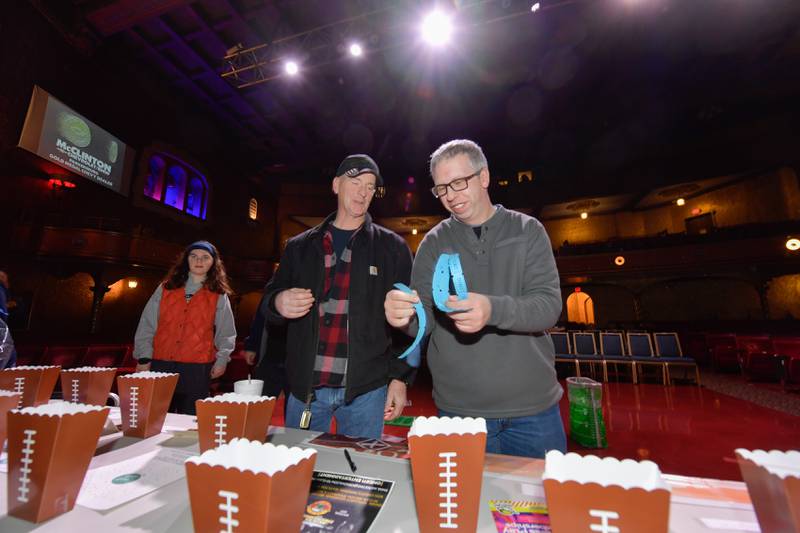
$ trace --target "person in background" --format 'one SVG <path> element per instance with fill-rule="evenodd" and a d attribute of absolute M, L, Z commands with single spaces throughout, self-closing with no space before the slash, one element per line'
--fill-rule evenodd
<path fill-rule="evenodd" d="M 285 400 L 284 407 L 284 416 L 288 402 L 289 389 L 285 366 L 286 352 L 286 326 L 269 324 L 266 320 L 263 311 L 264 307 L 262 295 L 262 304 L 260 304 L 252 323 L 250 334 L 245 342 L 244 353 L 248 365 L 257 365 L 254 373 L 256 378 L 264 381 L 263 395 L 277 398 L 283 391 Z"/>
<path fill-rule="evenodd" d="M 416 333 L 417 321 L 412 303 L 422 300 L 426 313 L 427 329 L 431 336 L 427 354 L 428 365 L 432 376 L 434 400 L 441 416 L 484 417 L 487 423 L 487 452 L 543 458 L 548 449 L 566 452 L 566 439 L 558 403 L 563 393 L 556 376 L 554 346 L 546 330 L 557 322 L 562 306 L 559 277 L 549 238 L 542 224 L 530 216 L 491 203 L 489 194 L 490 174 L 486 158 L 480 147 L 471 140 L 453 140 L 439 147 L 431 156 L 430 171 L 433 181 L 432 193 L 452 215 L 431 229 L 420 244 L 412 269 L 412 286 L 419 296 L 393 290 L 386 295 L 385 312 L 388 323 L 408 333 Z M 447 304 L 454 312 L 444 313 L 434 309 L 432 298 L 433 271 L 440 255 L 458 253 L 469 293 L 464 300 L 450 295 Z"/>
<path fill-rule="evenodd" d="M 195 401 L 209 396 L 210 380 L 222 376 L 235 346 L 236 332 L 229 297 L 231 293 L 223 263 L 215 246 L 207 241 L 196 241 L 186 248 L 165 279 L 157 288 L 145 306 L 136 331 L 133 357 L 137 360 L 137 371 L 175 372 L 180 376 L 171 407 L 174 412 L 195 415 Z"/>
<path fill-rule="evenodd" d="M 9 321 L 9 310 L 8 297 L 9 281 L 7 272 L 0 270 L 0 323 L 0 362 L 0 369 L 16 366 L 16 360 L 17 356 L 15 348 L 8 323 Z"/>
<path fill-rule="evenodd" d="M 392 351 L 390 331 L 383 314 L 383 299 L 394 283 L 408 281 L 411 268 L 411 251 L 401 236 L 372 222 L 368 209 L 375 196 L 381 197 L 385 189 L 377 164 L 368 155 L 356 154 L 343 159 L 332 180 L 332 189 L 337 198 L 337 209 L 319 225 L 289 240 L 274 276 L 266 286 L 261 308 L 268 322 L 287 325 L 287 348 L 286 369 L 291 391 L 288 400 L 286 426 L 328 432 L 332 418 L 336 419 L 338 433 L 369 438 L 381 438 L 384 420 L 392 420 L 401 414 L 406 404 L 407 385 L 414 371 Z"/>

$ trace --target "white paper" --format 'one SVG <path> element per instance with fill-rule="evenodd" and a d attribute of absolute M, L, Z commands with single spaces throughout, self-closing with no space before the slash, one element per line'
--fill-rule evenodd
<path fill-rule="evenodd" d="M 0 455 L 0 473 L 7 473 L 8 471 L 8 456 L 7 452 L 3 451 Z"/>
<path fill-rule="evenodd" d="M 761 532 L 758 523 L 752 522 L 745 522 L 734 520 L 707 518 L 700 518 L 701 522 L 708 528 L 730 531 L 738 531 Z"/>
<path fill-rule="evenodd" d="M 107 510 L 145 495 L 185 476 L 184 462 L 187 458 L 196 455 L 196 451 L 171 448 L 160 448 L 148 453 L 113 464 L 89 470 L 86 475 L 76 503 L 81 506 L 97 510 Z"/>

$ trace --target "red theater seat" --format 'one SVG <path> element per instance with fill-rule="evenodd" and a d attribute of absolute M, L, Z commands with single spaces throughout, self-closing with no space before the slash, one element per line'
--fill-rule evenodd
<path fill-rule="evenodd" d="M 35 365 L 41 363 L 47 348 L 45 345 L 33 345 L 19 344 L 15 346 L 17 356 L 16 363 L 17 366 Z"/>
<path fill-rule="evenodd" d="M 115 367 L 121 364 L 126 354 L 128 349 L 127 345 L 93 345 L 88 348 L 86 355 L 82 364 L 86 366 L 110 368 Z"/>
<path fill-rule="evenodd" d="M 125 374 L 135 372 L 136 362 L 132 355 L 133 349 L 133 345 L 125 345 L 125 352 L 118 367 L 118 374 Z"/>
<path fill-rule="evenodd" d="M 751 380 L 777 381 L 780 377 L 780 360 L 776 358 L 771 339 L 768 335 L 748 336 L 737 336 L 737 347 L 739 355 L 740 366 L 744 375 Z"/>
<path fill-rule="evenodd" d="M 78 366 L 84 358 L 87 351 L 87 346 L 50 346 L 46 352 L 43 361 L 44 364 L 60 366 L 63 368 L 72 368 Z"/>
<path fill-rule="evenodd" d="M 706 341 L 711 357 L 712 366 L 715 371 L 726 370 L 739 370 L 739 357 L 735 334 L 707 334 Z"/>
<path fill-rule="evenodd" d="M 783 338 L 777 338 L 773 339 L 773 346 L 776 356 L 782 363 L 784 367 L 784 376 L 785 384 L 800 384 L 800 337 L 785 337 Z"/>

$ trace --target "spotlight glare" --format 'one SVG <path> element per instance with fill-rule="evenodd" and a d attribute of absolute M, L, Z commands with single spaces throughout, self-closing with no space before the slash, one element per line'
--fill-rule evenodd
<path fill-rule="evenodd" d="M 138 281 L 135 279 L 129 279 L 127 283 L 128 287 L 132 289 L 136 288 L 138 285 Z"/>
<path fill-rule="evenodd" d="M 412 235 L 416 235 L 418 234 L 418 230 L 417 228 L 413 228 L 412 231 Z"/>
<path fill-rule="evenodd" d="M 285 70 L 286 73 L 291 76 L 297 75 L 299 71 L 299 67 L 298 64 L 294 61 L 287 61 L 284 66 Z"/>
<path fill-rule="evenodd" d="M 587 212 L 583 212 L 580 214 L 580 218 L 585 220 L 586 219 L 588 218 L 588 214 Z"/>
<path fill-rule="evenodd" d="M 531 7 L 531 12 L 535 13 L 536 12 L 540 9 L 540 4 L 539 2 L 535 2 Z"/>
<path fill-rule="evenodd" d="M 678 198 L 676 201 L 676 205 L 680 206 L 684 206 L 685 204 L 685 199 L 683 198 Z"/>
<path fill-rule="evenodd" d="M 614 261 L 615 265 L 619 266 L 623 266 L 625 264 L 625 260 L 624 256 L 617 256 Z"/>
<path fill-rule="evenodd" d="M 352 43 L 349 48 L 349 51 L 352 57 L 361 57 L 363 54 L 363 50 L 360 44 L 356 43 Z"/>
<path fill-rule="evenodd" d="M 786 241 L 785 246 L 786 248 L 791 251 L 795 251 L 800 250 L 800 239 L 796 238 L 790 238 Z"/>
<path fill-rule="evenodd" d="M 450 17 L 439 11 L 434 11 L 426 16 L 422 24 L 421 31 L 423 39 L 428 43 L 434 46 L 439 46 L 443 45 L 449 41 L 452 33 L 452 25 Z"/>

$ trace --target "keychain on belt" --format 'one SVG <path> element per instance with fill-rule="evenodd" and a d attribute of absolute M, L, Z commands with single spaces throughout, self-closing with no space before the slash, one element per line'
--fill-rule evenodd
<path fill-rule="evenodd" d="M 311 403 L 314 399 L 314 394 L 313 390 L 308 394 L 304 409 L 302 413 L 299 425 L 300 429 L 309 429 L 310 425 L 312 412 L 311 411 Z"/>

